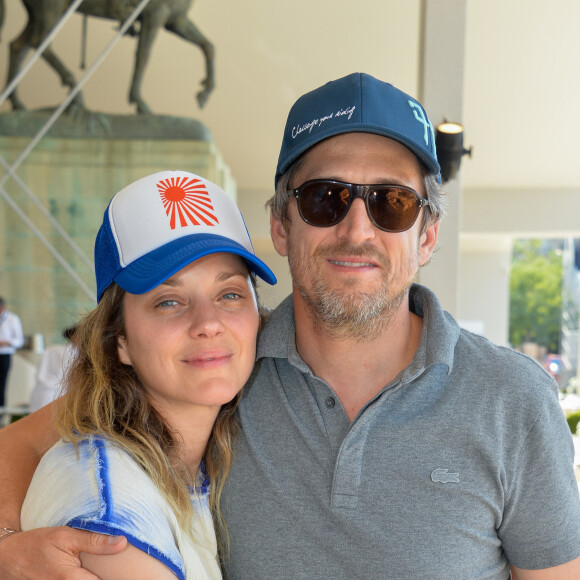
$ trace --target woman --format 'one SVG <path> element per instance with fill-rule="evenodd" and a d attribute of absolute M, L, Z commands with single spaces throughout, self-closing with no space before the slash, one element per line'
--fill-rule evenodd
<path fill-rule="evenodd" d="M 73 339 L 78 353 L 65 378 L 67 391 L 58 407 L 58 429 L 62 438 L 43 458 L 32 481 L 22 511 L 22 529 L 62 525 L 128 537 L 129 547 L 116 556 L 81 555 L 82 565 L 101 578 L 220 578 L 212 514 L 221 538 L 226 537 L 219 510 L 219 496 L 230 466 L 235 425 L 233 414 L 242 387 L 252 370 L 260 318 L 253 278 L 254 273 L 273 285 L 276 276 L 256 257 L 239 210 L 224 192 L 208 181 L 188 173 L 166 171 L 145 177 L 120 191 L 110 202 L 94 246 L 98 305 L 78 326 Z"/>

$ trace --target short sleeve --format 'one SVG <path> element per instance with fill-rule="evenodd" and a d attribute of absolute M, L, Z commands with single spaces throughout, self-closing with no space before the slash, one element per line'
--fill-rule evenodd
<path fill-rule="evenodd" d="M 38 467 L 30 486 L 22 509 L 21 520 L 23 530 L 41 527 L 67 525 L 75 528 L 112 535 L 124 535 L 131 544 L 159 560 L 175 573 L 178 578 L 185 580 L 185 567 L 174 537 L 175 517 L 154 484 L 127 453 L 97 438 L 82 441 L 78 446 L 79 457 L 71 443 L 59 442 L 45 454 Z"/>
<path fill-rule="evenodd" d="M 527 569 L 541 569 L 556 566 L 577 558 L 580 554 L 580 504 L 578 488 L 573 469 L 574 448 L 570 432 L 556 397 L 550 397 L 530 427 L 514 465 L 510 466 L 504 517 L 498 532 L 510 564 Z"/>

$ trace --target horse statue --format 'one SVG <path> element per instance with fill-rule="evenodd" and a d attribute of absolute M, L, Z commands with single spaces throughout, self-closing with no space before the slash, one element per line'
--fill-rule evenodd
<path fill-rule="evenodd" d="M 158 32 L 162 27 L 200 48 L 204 54 L 206 75 L 201 82 L 202 89 L 196 95 L 199 106 L 203 107 L 214 87 L 214 47 L 189 19 L 187 14 L 193 0 L 150 0 L 127 33 L 138 36 L 138 44 L 129 95 L 129 102 L 136 105 L 137 113 L 151 113 L 150 109 L 141 96 L 141 87 L 145 70 L 151 53 L 152 46 Z M 37 48 L 57 23 L 73 0 L 22 0 L 29 16 L 27 24 L 19 36 L 10 43 L 10 53 L 7 85 L 16 76 L 30 48 Z M 138 4 L 140 0 L 85 0 L 76 11 L 88 16 L 93 16 L 116 21 L 122 23 L 127 19 Z M 49 45 L 41 55 L 60 77 L 62 84 L 72 89 L 77 84 L 74 76 L 57 56 Z M 25 110 L 15 88 L 9 97 L 14 110 Z M 75 97 L 74 104 L 78 107 L 84 108 L 81 92 Z M 0 0 L 0 16 L 4 15 L 4 0 Z"/>

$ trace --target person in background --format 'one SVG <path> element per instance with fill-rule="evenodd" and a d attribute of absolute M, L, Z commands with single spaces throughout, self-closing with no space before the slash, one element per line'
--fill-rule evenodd
<path fill-rule="evenodd" d="M 39 362 L 35 378 L 35 383 L 31 395 L 29 405 L 29 411 L 34 412 L 51 402 L 62 394 L 63 380 L 64 371 L 69 365 L 74 355 L 74 347 L 70 343 L 76 327 L 71 327 L 64 330 L 62 334 L 66 341 L 66 344 L 53 344 L 46 348 L 43 353 Z"/>
<path fill-rule="evenodd" d="M 326 84 L 300 97 L 288 115 L 275 177 L 276 193 L 270 202 L 272 239 L 277 252 L 288 259 L 293 282 L 292 294 L 270 314 L 259 339 L 257 363 L 238 408 L 241 429 L 221 503 L 231 540 L 229 553 L 222 556 L 227 579 L 356 579 L 505 580 L 512 574 L 518 580 L 577 580 L 580 576 L 580 504 L 573 468 L 573 440 L 558 402 L 556 383 L 534 360 L 461 329 L 430 290 L 413 282 L 419 268 L 429 262 L 436 246 L 444 204 L 432 125 L 420 102 L 396 88 L 367 74 L 355 73 Z M 76 530 L 40 531 L 13 534 L 0 544 L 0 570 L 8 578 L 56 578 L 78 562 L 74 554 L 88 545 L 95 554 L 113 549 L 99 536 L 84 537 Z M 22 465 L 21 456 L 41 455 L 37 435 L 47 428 L 46 416 L 39 416 L 27 428 L 0 435 L 0 475 L 1 491 L 0 526 L 16 520 L 32 461 Z M 67 579 L 89 578 L 76 568 Z"/>
<path fill-rule="evenodd" d="M 22 325 L 19 317 L 15 313 L 11 312 L 6 309 L 6 302 L 4 298 L 0 296 L 0 407 L 4 407 L 6 400 L 6 392 L 12 359 L 15 351 L 23 346 L 24 340 Z"/>
<path fill-rule="evenodd" d="M 165 579 L 221 579 L 213 518 L 225 547 L 228 535 L 220 514 L 219 498 L 231 462 L 233 438 L 236 432 L 235 409 L 243 386 L 253 368 L 260 315 L 254 280 L 256 274 L 272 285 L 276 276 L 256 257 L 241 214 L 228 195 L 211 182 L 184 171 L 162 171 L 136 181 L 114 196 L 107 208 L 95 244 L 95 269 L 98 305 L 75 329 L 73 339 L 75 352 L 65 374 L 66 392 L 56 404 L 56 423 L 61 439 L 48 450 L 37 468 L 25 498 L 21 516 L 22 530 L 62 525 L 127 538 L 128 546 L 118 555 L 79 554 L 82 565 L 103 580 Z M 11 533 L 1 541 L 9 544 Z"/>

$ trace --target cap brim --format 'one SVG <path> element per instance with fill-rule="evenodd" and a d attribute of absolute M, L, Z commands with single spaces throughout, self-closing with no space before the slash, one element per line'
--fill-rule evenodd
<path fill-rule="evenodd" d="M 270 285 L 276 284 L 277 280 L 274 274 L 267 265 L 241 245 L 227 238 L 221 236 L 205 234 L 194 234 L 177 239 L 159 248 L 134 261 L 120 272 L 113 280 L 126 291 L 133 294 L 143 294 L 156 287 L 188 264 L 204 256 L 216 253 L 229 253 L 237 255 L 243 258 L 254 273 Z"/>

